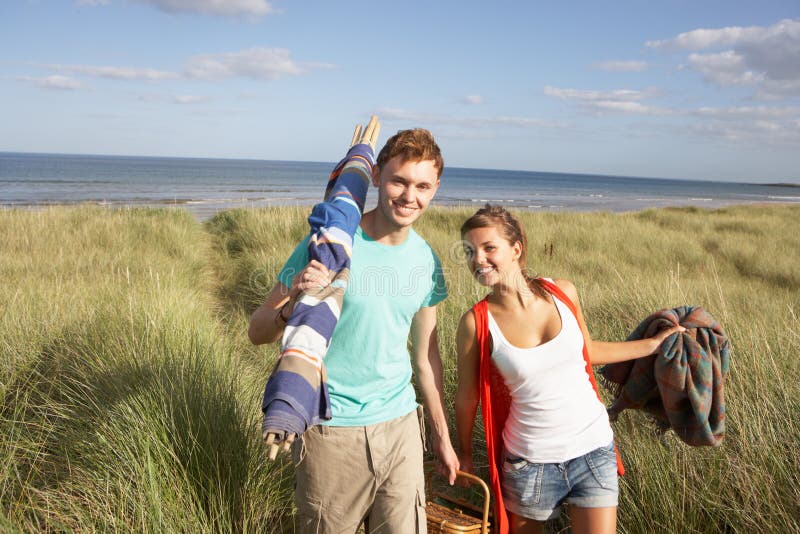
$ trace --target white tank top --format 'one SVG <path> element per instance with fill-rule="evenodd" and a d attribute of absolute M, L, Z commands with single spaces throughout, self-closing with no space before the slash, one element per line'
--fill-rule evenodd
<path fill-rule="evenodd" d="M 506 339 L 489 311 L 488 316 L 489 329 L 493 343 L 492 358 L 510 391 L 512 401 L 503 432 L 504 445 L 510 454 L 538 463 L 559 463 L 575 458 L 610 443 L 613 435 L 605 407 L 598 399 L 587 375 L 582 354 L 583 338 L 576 318 L 566 305 L 553 296 L 562 323 L 560 332 L 552 340 L 532 348 L 514 347 Z"/>

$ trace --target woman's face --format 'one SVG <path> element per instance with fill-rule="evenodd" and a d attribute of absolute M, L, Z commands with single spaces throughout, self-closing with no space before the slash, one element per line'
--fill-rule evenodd
<path fill-rule="evenodd" d="M 480 284 L 486 286 L 492 286 L 505 280 L 510 280 L 509 276 L 520 271 L 519 258 L 521 254 L 521 242 L 509 243 L 508 239 L 494 226 L 472 229 L 464 235 L 464 247 L 468 267 L 473 275 Z"/>

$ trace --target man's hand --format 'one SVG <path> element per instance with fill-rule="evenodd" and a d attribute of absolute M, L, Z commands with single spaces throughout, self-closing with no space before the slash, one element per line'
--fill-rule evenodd
<path fill-rule="evenodd" d="M 437 470 L 443 477 L 447 479 L 451 486 L 455 483 L 457 476 L 457 472 L 460 468 L 459 460 L 450 442 L 444 443 L 445 440 L 440 440 L 432 437 L 434 452 L 437 458 Z"/>
<path fill-rule="evenodd" d="M 326 266 L 317 260 L 311 260 L 293 279 L 289 294 L 290 298 L 295 299 L 302 293 L 311 289 L 329 286 L 331 279 L 330 272 Z"/>

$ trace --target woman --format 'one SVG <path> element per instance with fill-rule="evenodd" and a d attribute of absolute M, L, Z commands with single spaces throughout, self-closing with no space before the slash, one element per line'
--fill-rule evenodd
<path fill-rule="evenodd" d="M 617 474 L 623 472 L 614 447 L 612 429 L 591 372 L 591 365 L 605 364 L 647 356 L 655 352 L 664 339 L 684 328 L 676 326 L 648 339 L 616 343 L 592 341 L 583 318 L 575 285 L 568 281 L 529 277 L 526 272 L 526 238 L 519 222 L 506 209 L 487 205 L 467 220 L 461 229 L 468 267 L 480 284 L 491 288 L 489 295 L 461 317 L 457 335 L 458 361 L 458 387 L 455 407 L 462 470 L 472 471 L 472 433 L 478 404 L 481 400 L 496 507 L 497 532 L 540 533 L 544 521 L 556 516 L 563 501 L 568 503 L 574 532 L 615 532 L 618 491 Z"/>

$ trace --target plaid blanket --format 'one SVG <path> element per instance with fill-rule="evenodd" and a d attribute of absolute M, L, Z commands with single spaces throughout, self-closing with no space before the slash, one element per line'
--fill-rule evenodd
<path fill-rule="evenodd" d="M 328 287 L 305 291 L 298 299 L 284 330 L 280 358 L 266 385 L 262 405 L 264 415 L 262 434 L 273 433 L 280 439 L 292 434 L 302 435 L 308 427 L 331 418 L 327 379 L 323 360 L 340 315 L 342 301 L 349 279 L 349 269 L 354 234 L 360 222 L 374 162 L 374 152 L 369 144 L 357 144 L 350 149 L 345 157 L 334 169 L 327 184 L 324 201 L 314 206 L 308 220 L 312 232 L 308 246 L 309 260 L 318 260 L 334 275 Z"/>
<path fill-rule="evenodd" d="M 669 337 L 655 354 L 644 358 L 607 365 L 600 369 L 601 375 L 614 394 L 614 400 L 609 410 L 610 419 L 615 420 L 621 411 L 629 408 L 640 409 L 650 415 L 662 430 L 672 429 L 684 442 L 692 446 L 719 445 L 725 433 L 724 383 L 729 367 L 729 342 L 722 328 L 710 314 L 701 307 L 682 306 L 677 308 L 658 311 L 647 318 L 630 334 L 628 341 L 650 337 L 660 330 L 678 324 L 685 327 L 686 331 Z"/>

